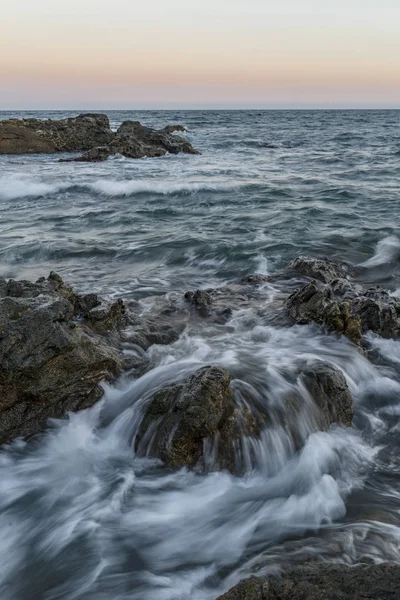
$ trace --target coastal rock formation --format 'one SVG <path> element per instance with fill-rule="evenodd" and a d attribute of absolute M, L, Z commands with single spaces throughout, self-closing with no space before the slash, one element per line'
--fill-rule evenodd
<path fill-rule="evenodd" d="M 300 567 L 284 573 L 281 577 L 275 576 L 269 578 L 253 577 L 243 581 L 226 593 L 221 596 L 216 600 L 358 600 L 362 598 L 380 600 L 393 599 L 398 598 L 400 589 L 400 568 L 398 564 L 383 563 L 379 564 L 360 564 L 355 566 L 324 564 Z"/>
<path fill-rule="evenodd" d="M 186 139 L 172 134 L 177 130 L 182 131 L 185 129 L 180 126 L 171 126 L 160 130 L 156 130 L 142 125 L 138 122 L 132 121 L 125 121 L 121 125 L 108 145 L 104 146 L 95 147 L 80 157 L 67 159 L 69 161 L 83 161 L 96 162 L 104 160 L 112 155 L 120 154 L 128 158 L 138 158 L 164 156 L 167 152 L 173 154 L 181 153 L 192 154 L 199 154 Z"/>
<path fill-rule="evenodd" d="M 230 388 L 231 377 L 229 371 L 221 367 L 208 366 L 200 369 L 183 381 L 158 390 L 148 403 L 134 444 L 138 455 L 159 458 L 172 468 L 186 466 L 201 469 L 224 469 L 236 474 L 240 472 L 241 445 L 244 438 L 249 436 L 257 439 L 270 420 L 266 407 L 255 406 L 254 402 L 236 403 Z M 316 405 L 318 414 L 312 430 L 326 430 L 334 423 L 351 424 L 354 412 L 352 398 L 343 374 L 336 368 L 326 363 L 319 363 L 305 368 L 301 375 L 302 381 Z M 285 406 L 282 423 L 291 433 L 299 449 L 302 445 L 298 433 L 297 418 L 302 406 L 300 397 L 292 397 Z M 214 460 L 212 464 L 207 464 L 205 442 L 213 448 Z"/>
<path fill-rule="evenodd" d="M 94 147 L 110 143 L 114 136 L 110 128 L 108 116 L 101 114 L 92 114 L 88 113 L 60 120 L 17 119 L 0 120 L 0 154 L 52 153 L 61 152 L 73 152 L 89 150 Z"/>
<path fill-rule="evenodd" d="M 79 295 L 70 286 L 66 285 L 58 274 L 52 272 L 47 279 L 41 278 L 35 283 L 0 279 L 0 444 L 18 436 L 31 434 L 42 430 L 49 417 L 61 418 L 69 411 L 76 411 L 94 404 L 103 394 L 101 381 L 114 379 L 124 369 L 135 365 L 121 354 L 121 344 L 135 336 L 134 342 L 145 350 L 153 343 L 169 343 L 177 332 L 171 325 L 157 328 L 151 319 L 141 318 L 128 309 L 122 301 L 108 302 L 100 300 L 96 294 Z"/>
<path fill-rule="evenodd" d="M 302 373 L 302 379 L 304 384 L 321 412 L 320 424 L 321 429 L 327 429 L 334 423 L 340 423 L 347 426 L 351 426 L 354 414 L 354 409 L 352 397 L 345 378 L 343 374 L 340 370 L 325 362 L 320 362 L 306 368 Z"/>
<path fill-rule="evenodd" d="M 235 472 L 235 443 L 242 435 L 251 434 L 256 436 L 259 432 L 259 425 L 255 416 L 248 411 L 236 408 L 233 402 L 230 387 L 230 373 L 224 368 L 208 366 L 200 369 L 182 382 L 171 385 L 158 391 L 151 400 L 145 413 L 137 435 L 135 444 L 138 455 L 160 458 L 170 467 L 188 466 L 203 469 L 207 468 L 207 459 L 204 455 L 204 444 L 207 439 L 216 446 L 217 465 L 213 464 L 212 468 L 216 467 Z"/>
<path fill-rule="evenodd" d="M 360 344 L 362 337 L 366 332 L 371 331 L 385 338 L 398 338 L 400 334 L 400 301 L 378 286 L 369 288 L 340 277 L 333 278 L 334 273 L 338 274 L 338 266 L 333 262 L 330 269 L 327 258 L 324 262 L 326 266 L 322 272 L 319 267 L 313 268 L 313 259 L 309 259 L 309 265 L 307 277 L 315 277 L 316 271 L 327 283 L 313 279 L 291 294 L 286 301 L 286 305 L 289 315 L 294 322 L 301 324 L 313 322 L 326 327 L 328 331 L 344 335 L 356 344 Z M 293 268 L 294 262 L 288 267 Z"/>
<path fill-rule="evenodd" d="M 82 308 L 90 314 L 91 307 L 98 302 L 92 295 L 79 297 L 53 273 L 47 280 L 40 280 L 35 284 L 23 281 L 0 281 L 0 441 L 4 442 L 17 436 L 30 434 L 41 430 L 49 417 L 63 417 L 68 410 L 78 410 L 94 404 L 102 395 L 101 381 L 109 380 L 119 374 L 123 366 L 123 362 L 117 350 L 76 322 L 74 318 Z"/>
<path fill-rule="evenodd" d="M 287 267 L 288 271 L 292 270 L 304 276 L 321 281 L 324 283 L 330 283 L 336 279 L 347 278 L 349 274 L 349 269 L 346 264 L 326 258 L 322 259 L 313 258 L 305 256 L 299 256 L 289 263 Z"/>
<path fill-rule="evenodd" d="M 168 152 L 174 154 L 181 153 L 199 154 L 185 138 L 173 135 L 175 131 L 185 131 L 184 127 L 177 125 L 168 126 L 163 129 L 157 130 L 143 126 L 139 122 L 125 121 L 116 132 L 111 131 L 108 117 L 104 114 L 82 114 L 77 116 L 59 120 L 19 119 L 0 120 L 0 154 L 51 153 L 63 152 L 68 153 L 84 151 L 84 155 L 63 161 L 89 161 L 96 162 L 106 160 L 110 155 L 120 154 L 129 158 L 137 158 L 163 156 Z"/>

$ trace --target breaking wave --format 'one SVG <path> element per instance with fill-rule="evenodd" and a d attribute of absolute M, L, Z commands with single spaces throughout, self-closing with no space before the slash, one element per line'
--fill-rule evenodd
<path fill-rule="evenodd" d="M 378 242 L 374 255 L 369 259 L 358 265 L 367 268 L 371 268 L 392 262 L 392 261 L 397 259 L 400 255 L 400 239 L 395 236 L 388 236 Z"/>

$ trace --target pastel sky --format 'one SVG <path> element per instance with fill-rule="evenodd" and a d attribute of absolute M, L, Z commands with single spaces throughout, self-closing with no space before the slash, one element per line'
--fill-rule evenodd
<path fill-rule="evenodd" d="M 27 108 L 182 108 L 243 107 L 271 108 L 308 107 L 400 107 L 400 0 L 140 0 L 2 0 L 0 11 L 0 109 Z"/>

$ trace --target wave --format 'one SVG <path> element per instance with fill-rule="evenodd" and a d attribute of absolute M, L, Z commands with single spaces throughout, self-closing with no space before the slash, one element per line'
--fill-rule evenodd
<path fill-rule="evenodd" d="M 184 182 L 180 183 L 166 182 L 154 182 L 135 180 L 99 180 L 87 186 L 92 190 L 108 196 L 127 196 L 146 193 L 155 193 L 163 195 L 176 194 L 190 194 L 203 191 L 207 191 L 211 192 L 218 191 L 229 191 L 233 189 L 237 189 L 240 185 L 229 183 L 219 183 L 211 184 L 203 182 Z"/>
<path fill-rule="evenodd" d="M 376 250 L 373 256 L 369 259 L 358 265 L 366 268 L 371 268 L 385 264 L 389 263 L 395 259 L 400 256 L 400 239 L 395 236 L 388 236 L 383 239 L 377 243 Z"/>
<path fill-rule="evenodd" d="M 59 192 L 60 191 L 69 187 L 69 184 L 52 184 L 38 181 L 19 178 L 7 177 L 0 177 L 0 200 L 4 200 L 6 201 L 26 197 L 40 197 Z"/>
<path fill-rule="evenodd" d="M 100 179 L 93 182 L 71 183 L 49 183 L 32 180 L 11 178 L 0 178 L 0 200 L 8 201 L 26 197 L 41 197 L 67 190 L 78 189 L 99 193 L 106 196 L 128 196 L 153 193 L 162 195 L 179 194 L 193 194 L 199 192 L 205 192 L 230 191 L 249 186 L 248 182 L 239 183 L 217 182 L 212 184 L 204 182 L 183 182 L 179 183 L 138 180 L 118 180 Z"/>

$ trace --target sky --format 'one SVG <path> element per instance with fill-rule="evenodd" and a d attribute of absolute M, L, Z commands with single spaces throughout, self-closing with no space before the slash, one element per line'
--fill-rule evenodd
<path fill-rule="evenodd" d="M 67 0 L 2 0 L 0 11 L 0 109 L 60 109 L 233 108 L 386 108 L 400 108 L 400 0 L 141 0 Z"/>

